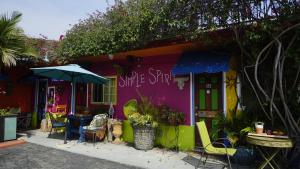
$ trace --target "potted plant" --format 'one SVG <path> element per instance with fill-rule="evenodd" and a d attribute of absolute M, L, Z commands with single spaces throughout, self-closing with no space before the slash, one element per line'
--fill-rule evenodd
<path fill-rule="evenodd" d="M 134 145 L 136 149 L 144 150 L 148 150 L 152 149 L 154 145 L 155 133 L 155 129 L 158 125 L 157 121 L 158 120 L 153 117 L 159 117 L 158 114 L 158 109 L 151 103 L 149 99 L 140 95 L 141 97 L 141 102 L 137 104 L 138 108 L 138 112 L 131 114 L 128 118 L 133 127 L 134 133 Z"/>
<path fill-rule="evenodd" d="M 12 140 L 16 139 L 16 135 L 17 121 L 17 115 L 9 112 L 8 109 L 0 109 L 0 141 L 3 141 Z"/>
<path fill-rule="evenodd" d="M 165 105 L 163 105 L 159 107 L 159 111 L 161 116 L 160 121 L 169 125 L 174 126 L 178 126 L 180 124 L 184 123 L 185 119 L 185 114 L 182 112 L 177 111 L 172 109 L 169 107 Z"/>
<path fill-rule="evenodd" d="M 184 123 L 185 121 L 185 114 L 182 112 L 171 109 L 170 107 L 166 105 L 163 105 L 159 107 L 160 117 L 160 122 L 161 122 L 170 126 L 175 126 L 171 128 L 174 128 L 175 132 L 175 138 L 171 140 L 175 141 L 174 142 L 174 146 L 169 148 L 176 150 L 177 152 L 179 149 L 178 145 L 179 131 L 179 125 Z M 169 126 L 168 130 L 171 129 Z"/>

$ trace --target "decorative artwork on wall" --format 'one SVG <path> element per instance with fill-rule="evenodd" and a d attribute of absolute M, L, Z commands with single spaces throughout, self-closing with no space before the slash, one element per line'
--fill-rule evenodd
<path fill-rule="evenodd" d="M 47 102 L 48 106 L 53 106 L 55 103 L 55 87 L 54 86 L 50 86 L 49 88 L 48 86 L 47 95 Z"/>

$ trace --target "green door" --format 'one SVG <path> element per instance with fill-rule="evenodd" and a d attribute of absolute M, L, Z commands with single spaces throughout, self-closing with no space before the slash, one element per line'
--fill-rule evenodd
<path fill-rule="evenodd" d="M 197 122 L 201 118 L 205 118 L 205 120 L 207 127 L 209 131 L 216 126 L 213 125 L 213 119 L 216 114 L 222 111 L 222 76 L 221 72 L 216 74 L 197 74 L 195 77 L 195 121 Z M 201 141 L 199 139 L 199 135 L 197 129 L 196 132 L 196 145 L 200 146 L 201 145 Z"/>

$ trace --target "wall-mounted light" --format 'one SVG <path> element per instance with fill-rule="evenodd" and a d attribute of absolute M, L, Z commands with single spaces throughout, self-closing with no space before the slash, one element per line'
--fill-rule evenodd
<path fill-rule="evenodd" d="M 185 83 L 185 82 L 189 80 L 189 77 L 175 77 L 174 80 L 174 82 L 177 82 L 178 88 L 181 90 L 183 90 Z"/>
<path fill-rule="evenodd" d="M 114 55 L 112 54 L 108 54 L 108 58 L 111 60 L 113 60 Z"/>

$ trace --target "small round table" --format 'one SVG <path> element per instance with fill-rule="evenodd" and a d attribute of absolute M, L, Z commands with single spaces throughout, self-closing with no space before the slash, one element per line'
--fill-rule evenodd
<path fill-rule="evenodd" d="M 250 134 L 249 132 L 246 139 L 248 143 L 252 144 L 257 146 L 258 150 L 258 151 L 264 159 L 265 161 L 260 165 L 259 169 L 263 169 L 264 168 L 268 165 L 272 168 L 274 169 L 274 166 L 270 163 L 272 162 L 278 169 L 279 167 L 275 161 L 273 159 L 278 153 L 280 150 L 281 149 L 288 148 L 292 148 L 294 144 L 293 140 L 291 140 L 291 139 L 278 136 L 261 135 L 255 134 Z M 270 154 L 263 150 L 264 146 L 265 147 L 273 148 L 275 150 Z"/>

